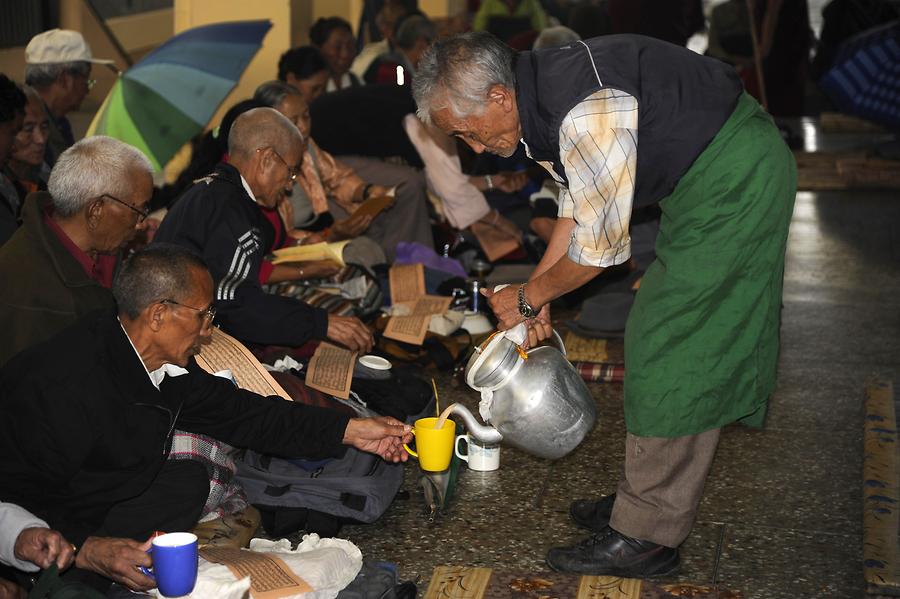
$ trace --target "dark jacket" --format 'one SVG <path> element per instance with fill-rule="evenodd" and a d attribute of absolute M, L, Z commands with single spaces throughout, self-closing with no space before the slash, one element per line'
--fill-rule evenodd
<path fill-rule="evenodd" d="M 45 340 L 70 325 L 80 316 L 100 308 L 111 308 L 115 305 L 111 292 L 89 277 L 81 266 L 44 222 L 43 212 L 53 201 L 48 193 L 40 192 L 27 198 L 22 211 L 23 223 L 10 240 L 0 248 L 0 276 L 3 292 L 0 296 L 0 366 L 22 350 Z"/>
<path fill-rule="evenodd" d="M 215 173 L 196 182 L 171 208 L 154 236 L 154 241 L 174 243 L 191 249 L 203 258 L 214 280 L 218 324 L 226 331 L 242 341 L 261 344 L 299 346 L 314 338 L 325 338 L 327 331 L 327 312 L 292 298 L 264 293 L 259 280 L 259 270 L 265 255 L 273 249 L 275 230 L 243 187 L 238 170 L 230 164 L 218 164 Z"/>
<path fill-rule="evenodd" d="M 0 247 L 15 233 L 20 224 L 20 200 L 16 186 L 6 175 L 0 173 Z"/>
<path fill-rule="evenodd" d="M 0 371 L 0 500 L 19 504 L 64 533 L 68 540 L 78 545 L 101 526 L 111 506 L 142 494 L 156 477 L 168 454 L 173 428 L 214 437 L 232 445 L 275 455 L 320 458 L 339 456 L 345 451 L 341 444 L 348 417 L 335 411 L 286 401 L 277 397 L 262 397 L 235 387 L 230 381 L 207 374 L 191 359 L 186 376 L 166 377 L 157 391 L 112 310 L 89 314 L 47 342 L 22 352 Z"/>
<path fill-rule="evenodd" d="M 351 87 L 322 95 L 309 106 L 312 124 L 311 136 L 322 149 L 336 156 L 357 155 L 381 158 L 399 156 L 412 166 L 423 167 L 423 161 L 410 141 L 403 126 L 403 119 L 409 114 L 415 114 L 416 108 L 409 86 L 385 85 L 369 85 L 358 87 Z"/>
<path fill-rule="evenodd" d="M 643 207 L 659 201 L 670 194 L 680 179 L 709 144 L 732 113 L 742 92 L 742 85 L 734 69 L 725 63 L 659 40 L 636 35 L 609 35 L 573 43 L 565 47 L 518 53 L 515 62 L 517 104 L 524 140 L 533 159 L 553 163 L 555 173 L 564 184 L 568 185 L 559 150 L 560 125 L 568 113 L 585 98 L 602 88 L 610 88 L 624 92 L 636 98 L 638 106 L 637 157 L 634 198 L 634 207 Z"/>

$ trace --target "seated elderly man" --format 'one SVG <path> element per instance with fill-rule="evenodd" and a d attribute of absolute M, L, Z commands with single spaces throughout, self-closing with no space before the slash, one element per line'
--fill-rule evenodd
<path fill-rule="evenodd" d="M 10 240 L 0 248 L 0 279 L 15 283 L 6 286 L 0 297 L 0 366 L 21 350 L 46 339 L 70 324 L 79 316 L 98 308 L 113 306 L 113 299 L 108 289 L 111 285 L 118 250 L 143 228 L 152 187 L 151 165 L 139 150 L 111 138 L 99 136 L 82 140 L 63 153 L 51 173 L 48 184 L 49 192 L 39 192 L 29 197 L 22 210 L 23 223 Z"/>
<path fill-rule="evenodd" d="M 74 143 L 74 136 L 67 114 L 78 109 L 94 84 L 91 77 L 92 64 L 111 65 L 113 61 L 93 58 L 90 47 L 78 31 L 53 29 L 38 34 L 31 39 L 25 50 L 25 83 L 35 89 L 40 96 L 50 120 L 49 138 L 45 156 L 47 164 L 52 167 L 62 152 Z"/>
<path fill-rule="evenodd" d="M 112 309 L 114 302 L 110 289 L 119 249 L 138 232 L 142 232 L 152 185 L 150 164 L 141 152 L 126 144 L 108 137 L 91 137 L 77 143 L 62 154 L 52 172 L 49 193 L 37 193 L 30 197 L 24 210 L 25 223 L 12 240 L 0 249 L 0 278 L 14 282 L 0 298 L 0 366 L 20 351 L 37 344 L 75 322 L 81 316 L 97 309 Z M 215 512 L 232 531 L 256 528 L 259 515 L 247 506 L 241 490 L 233 480 L 233 467 L 223 451 L 212 451 L 221 446 L 211 438 L 197 450 L 196 436 L 175 429 L 170 459 L 195 461 L 205 465 L 205 470 L 195 469 L 195 477 L 209 481 L 208 501 L 204 513 Z"/>
<path fill-rule="evenodd" d="M 90 555 L 99 535 L 144 540 L 155 530 L 185 530 L 194 525 L 206 500 L 208 486 L 198 478 L 186 478 L 185 467 L 200 467 L 195 463 L 166 460 L 173 428 L 214 437 L 233 445 L 276 455 L 324 458 L 341 456 L 346 444 L 396 462 L 407 459 L 401 443 L 412 438 L 408 427 L 391 417 L 352 419 L 335 411 L 253 394 L 202 370 L 193 358 L 212 331 L 214 283 L 201 260 L 184 248 L 161 243 L 135 253 L 119 270 L 112 289 L 120 310 L 94 312 L 51 339 L 14 357 L 0 372 L 0 476 L 3 498 L 30 510 Z M 121 560 L 107 576 L 136 590 L 151 588 L 153 583 Z"/>
<path fill-rule="evenodd" d="M 243 341 L 268 345 L 300 346 L 312 339 L 330 339 L 355 350 L 368 351 L 373 345 L 372 333 L 356 318 L 333 315 L 294 299 L 265 293 L 260 284 L 259 272 L 264 258 L 277 244 L 275 229 L 259 207 L 273 208 L 297 179 L 305 155 L 302 135 L 292 122 L 272 108 L 257 108 L 244 113 L 236 119 L 229 134 L 228 147 L 229 163 L 220 163 L 212 174 L 194 184 L 172 207 L 153 238 L 157 242 L 172 242 L 191 249 L 201 255 L 208 266 L 215 282 L 215 302 L 221 328 Z"/>

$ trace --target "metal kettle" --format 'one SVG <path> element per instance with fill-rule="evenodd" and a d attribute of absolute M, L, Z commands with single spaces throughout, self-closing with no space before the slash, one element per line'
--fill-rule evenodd
<path fill-rule="evenodd" d="M 580 444 L 596 422 L 596 404 L 583 380 L 567 359 L 563 341 L 554 330 L 553 335 L 558 348 L 541 346 L 525 351 L 514 339 L 522 336 L 524 324 L 511 330 L 496 333 L 474 351 L 465 368 L 466 383 L 481 394 L 479 412 L 488 426 L 482 425 L 467 408 L 458 404 L 451 411 L 462 419 L 471 435 L 483 443 L 491 444 L 503 441 L 526 452 L 542 458 L 556 459 L 564 456 Z"/>

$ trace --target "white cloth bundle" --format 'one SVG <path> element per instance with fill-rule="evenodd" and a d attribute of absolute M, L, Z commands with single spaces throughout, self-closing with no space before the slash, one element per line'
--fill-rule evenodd
<path fill-rule="evenodd" d="M 284 599 L 332 599 L 355 579 L 362 566 L 362 553 L 351 541 L 334 538 L 321 538 L 316 534 L 307 534 L 295 550 L 288 540 L 271 541 L 262 539 L 253 539 L 250 543 L 250 551 L 269 554 L 281 559 L 296 575 L 304 580 L 313 590 L 305 593 L 289 596 Z M 209 562 L 200 557 L 197 583 L 189 598 L 241 599 L 250 599 L 250 577 L 237 580 L 227 566 Z"/>

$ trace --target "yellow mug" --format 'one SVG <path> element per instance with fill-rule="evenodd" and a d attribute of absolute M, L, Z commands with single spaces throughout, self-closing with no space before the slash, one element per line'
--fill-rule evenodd
<path fill-rule="evenodd" d="M 417 453 L 404 444 L 405 450 L 418 459 L 422 470 L 436 472 L 448 469 L 452 458 L 455 433 L 455 421 L 446 419 L 441 429 L 435 429 L 438 418 L 431 417 L 419 419 L 415 422 L 413 432 L 416 439 Z"/>

